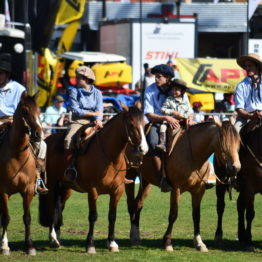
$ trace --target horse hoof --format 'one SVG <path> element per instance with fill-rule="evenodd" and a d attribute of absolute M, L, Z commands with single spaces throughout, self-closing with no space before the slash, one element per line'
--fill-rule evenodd
<path fill-rule="evenodd" d="M 196 250 L 202 252 L 207 253 L 208 251 L 207 247 L 204 245 L 199 245 L 201 246 L 196 246 Z"/>
<path fill-rule="evenodd" d="M 174 251 L 173 250 L 173 246 L 172 245 L 168 245 L 165 247 L 165 251 L 170 252 Z"/>
<path fill-rule="evenodd" d="M 96 250 L 94 246 L 89 246 L 87 249 L 87 253 L 90 254 L 96 254 Z"/>
<path fill-rule="evenodd" d="M 117 247 L 109 247 L 109 251 L 112 252 L 119 252 L 119 248 Z"/>
<path fill-rule="evenodd" d="M 10 249 L 1 249 L 1 254 L 6 255 L 10 255 Z"/>
<path fill-rule="evenodd" d="M 110 252 L 119 252 L 119 248 L 116 242 L 114 241 L 108 241 L 107 244 L 108 248 Z"/>
<path fill-rule="evenodd" d="M 27 250 L 27 254 L 31 256 L 36 256 L 36 249 L 35 248 L 31 248 Z"/>
<path fill-rule="evenodd" d="M 61 247 L 60 243 L 56 241 L 51 241 L 53 242 L 50 242 L 49 246 L 51 247 L 49 248 L 53 248 L 57 249 Z"/>
<path fill-rule="evenodd" d="M 247 246 L 245 247 L 245 251 L 250 252 L 256 252 L 256 250 L 254 246 L 252 245 Z"/>
<path fill-rule="evenodd" d="M 223 240 L 222 235 L 216 235 L 214 239 L 214 241 L 215 241 L 217 245 L 222 246 L 223 242 Z"/>
<path fill-rule="evenodd" d="M 137 246 L 141 245 L 141 240 L 137 238 L 138 239 L 131 239 L 131 245 L 133 246 Z"/>

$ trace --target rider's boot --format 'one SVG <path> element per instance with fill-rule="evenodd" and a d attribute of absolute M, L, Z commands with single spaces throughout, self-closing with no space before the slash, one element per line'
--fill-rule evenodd
<path fill-rule="evenodd" d="M 156 148 L 163 152 L 166 152 L 166 132 L 160 132 L 159 139 L 160 137 L 160 143 L 154 147 L 156 147 Z"/>
<path fill-rule="evenodd" d="M 156 168 L 161 171 L 159 172 L 161 176 L 160 179 L 160 186 L 161 192 L 169 192 L 173 190 L 172 186 L 170 184 L 167 179 L 165 170 L 164 159 L 164 153 L 162 153 L 162 155 L 161 160 L 159 157 L 155 158 L 156 164 Z"/>
<path fill-rule="evenodd" d="M 67 160 L 68 166 L 65 171 L 64 174 L 64 179 L 66 182 L 73 183 L 76 181 L 77 175 L 77 171 L 75 167 L 76 161 L 76 157 L 74 153 L 70 149 L 66 149 L 65 151 L 65 155 Z"/>
<path fill-rule="evenodd" d="M 37 161 L 37 176 L 35 192 L 38 194 L 47 194 L 48 192 L 48 190 L 45 184 L 46 182 L 46 168 L 45 159 L 42 159 L 38 158 Z"/>

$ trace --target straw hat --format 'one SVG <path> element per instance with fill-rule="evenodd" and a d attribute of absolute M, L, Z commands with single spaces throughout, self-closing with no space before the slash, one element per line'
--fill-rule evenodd
<path fill-rule="evenodd" d="M 76 69 L 76 73 L 85 77 L 91 80 L 95 81 L 95 77 L 94 73 L 90 67 L 85 66 L 81 66 Z"/>
<path fill-rule="evenodd" d="M 237 64 L 244 69 L 245 69 L 245 63 L 246 61 L 250 61 L 256 63 L 260 68 L 261 71 L 262 69 L 262 62 L 259 56 L 259 55 L 252 53 L 249 54 L 245 56 L 241 56 L 237 58 Z"/>

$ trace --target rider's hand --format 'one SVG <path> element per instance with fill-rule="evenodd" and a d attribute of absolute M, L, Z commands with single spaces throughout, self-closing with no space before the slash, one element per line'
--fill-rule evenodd
<path fill-rule="evenodd" d="M 167 121 L 167 122 L 170 126 L 172 129 L 177 128 L 179 128 L 180 127 L 179 120 L 176 119 L 170 116 L 165 116 L 165 121 Z"/>
<path fill-rule="evenodd" d="M 94 123 L 96 128 L 101 129 L 99 128 L 103 128 L 103 124 L 101 120 L 99 119 L 95 119 Z"/>
<path fill-rule="evenodd" d="M 262 118 L 262 111 L 257 111 L 255 112 L 256 118 Z"/>

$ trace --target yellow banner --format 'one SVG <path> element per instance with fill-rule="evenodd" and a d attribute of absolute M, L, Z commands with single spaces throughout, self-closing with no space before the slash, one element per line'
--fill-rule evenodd
<path fill-rule="evenodd" d="M 52 75 L 51 73 L 53 72 L 56 65 L 56 59 L 48 48 L 46 48 L 43 53 L 43 55 L 39 54 L 38 55 L 38 64 L 37 81 L 38 89 L 40 93 L 38 97 L 38 105 L 41 107 L 45 107 L 47 104 L 48 94 L 50 93 L 51 87 L 51 81 Z"/>
<path fill-rule="evenodd" d="M 86 0 L 62 0 L 60 5 L 56 19 L 56 25 L 60 25 L 68 23 L 73 21 L 78 20 L 82 17 L 84 10 Z"/>
<path fill-rule="evenodd" d="M 194 59 L 176 58 L 177 64 L 181 79 L 187 82 L 188 87 L 198 89 L 203 91 L 212 92 L 233 93 L 237 84 L 246 76 L 245 70 L 238 66 L 235 59 L 208 59 L 202 58 Z"/>
<path fill-rule="evenodd" d="M 65 52 L 70 50 L 76 35 L 80 21 L 81 20 L 77 20 L 72 22 L 65 28 L 65 29 L 60 39 L 57 51 L 58 56 Z M 54 96 L 57 90 L 57 87 L 58 81 L 61 76 L 62 71 L 64 67 L 64 63 L 63 59 L 60 58 L 59 57 L 54 70 L 54 75 L 52 81 L 52 85 L 51 90 L 48 101 L 48 104 L 50 104 L 53 96 Z"/>
<path fill-rule="evenodd" d="M 100 86 L 106 87 L 109 86 L 117 86 L 118 84 L 122 85 L 130 83 L 132 83 L 132 70 L 131 66 L 125 63 L 111 63 L 109 64 L 97 64 L 92 67 L 92 69 L 94 72 L 96 77 L 95 84 L 95 85 Z"/>

